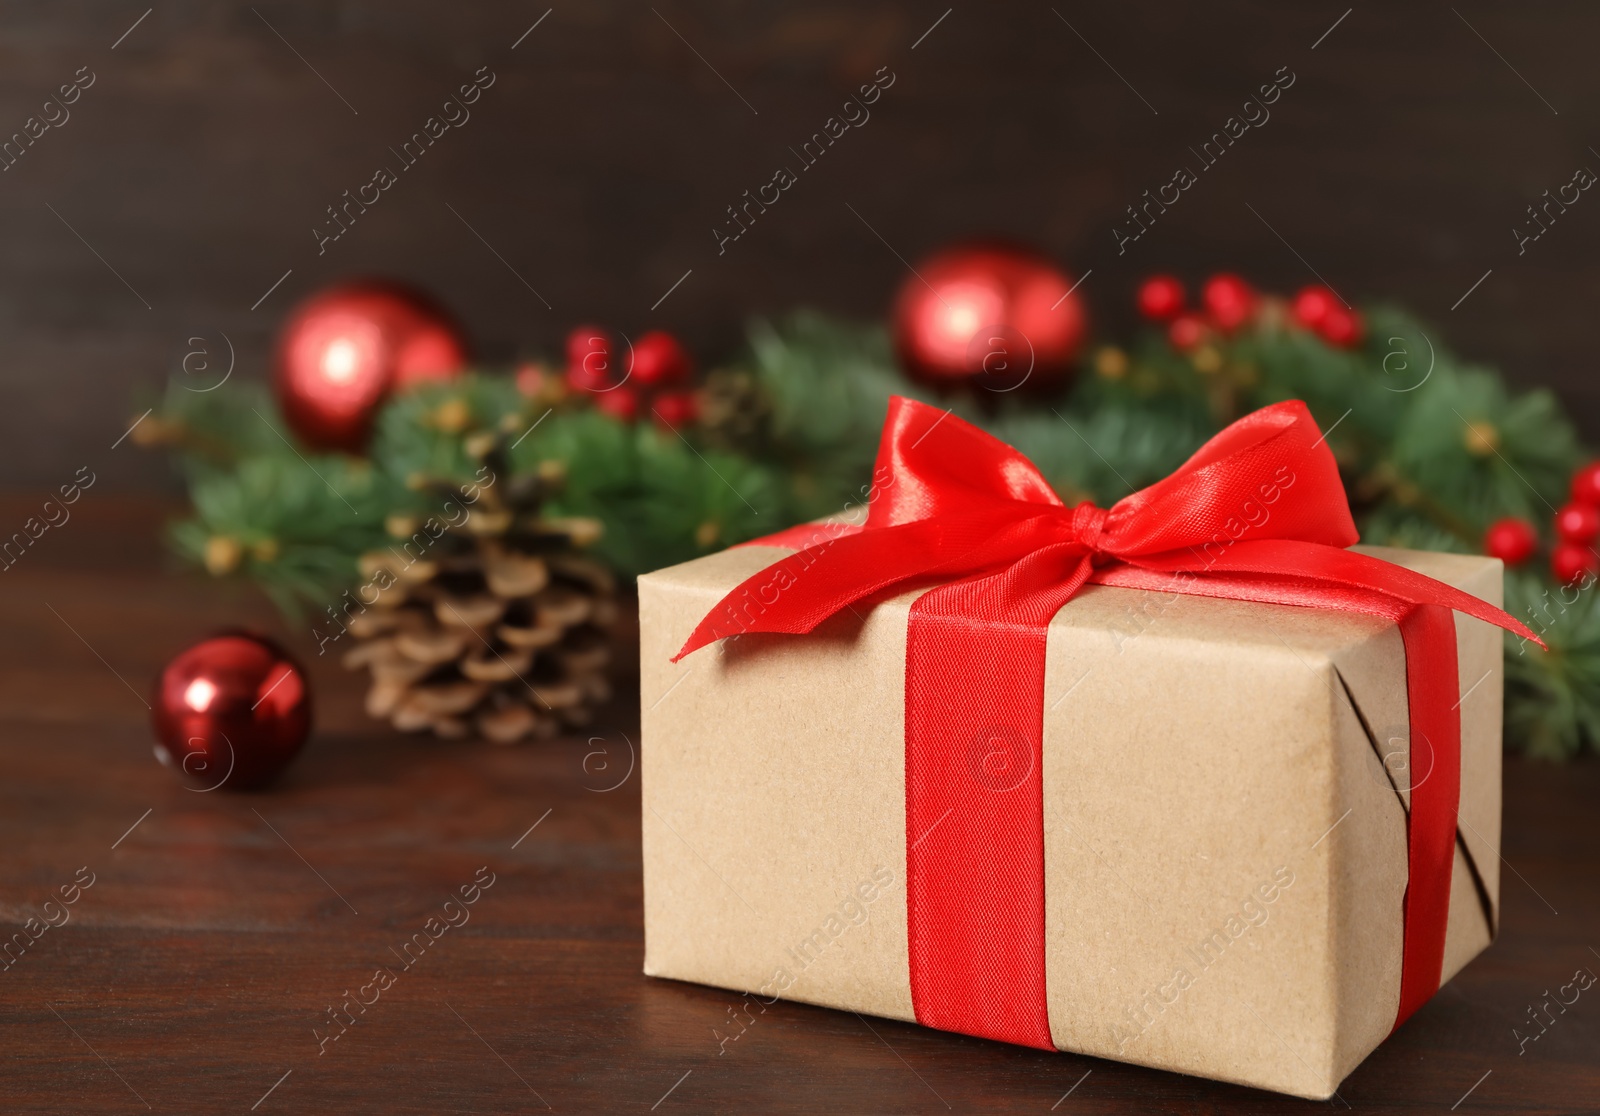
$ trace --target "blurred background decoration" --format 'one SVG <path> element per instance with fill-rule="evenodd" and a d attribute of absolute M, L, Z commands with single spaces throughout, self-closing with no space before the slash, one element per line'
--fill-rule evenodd
<path fill-rule="evenodd" d="M 373 677 L 369 710 L 410 727 L 530 737 L 581 720 L 596 702 L 614 579 L 841 508 L 865 482 L 885 397 L 893 390 L 940 402 L 1024 449 L 1069 498 L 1107 503 L 1163 474 L 1229 417 L 1289 394 L 1308 399 L 1338 456 L 1367 539 L 1498 553 L 1512 566 L 1508 607 L 1551 641 L 1552 655 L 1511 647 L 1508 739 L 1543 755 L 1567 755 L 1600 738 L 1600 617 L 1592 582 L 1600 483 L 1579 443 L 1600 441 L 1600 390 L 1592 374 L 1593 218 L 1579 199 L 1600 160 L 1587 145 L 1597 74 L 1583 51 L 1600 13 L 1569 4 L 1549 37 L 1540 21 L 1424 8 L 1275 12 L 1244 3 L 1080 10 L 1009 4 L 973 12 L 900 2 L 747 7 L 689 2 L 645 11 L 604 0 L 577 8 L 276 0 L 127 10 L 28 8 L 7 14 L 0 97 L 29 140 L 2 159 L 6 360 L 0 486 L 30 493 L 88 471 L 96 500 L 127 493 L 193 502 L 171 536 L 179 551 L 216 574 L 247 576 L 304 619 Z M 380 631 L 354 598 L 397 549 L 407 621 Z M 525 711 L 502 665 L 538 673 Z M 421 559 L 404 542 L 459 514 Z M 180 469 L 124 445 L 169 445 Z"/>
<path fill-rule="evenodd" d="M 1081 378 L 1070 374 L 1087 322 L 1066 277 L 1034 250 L 991 245 L 938 252 L 903 282 L 891 324 L 854 324 L 807 311 L 753 324 L 743 354 L 693 380 L 693 359 L 674 335 L 656 330 L 633 343 L 597 325 L 575 326 L 557 360 L 466 372 L 450 368 L 407 381 L 388 370 L 370 393 L 370 414 L 351 411 L 347 397 L 292 396 L 283 420 L 303 445 L 280 433 L 263 392 L 194 393 L 178 382 L 134 437 L 177 449 L 196 512 L 172 529 L 175 548 L 216 575 L 249 575 L 292 617 L 309 616 L 313 638 L 373 674 L 367 710 L 401 728 L 512 741 L 582 724 L 603 698 L 614 574 L 629 577 L 862 503 L 889 395 L 916 395 L 980 425 L 1030 456 L 1069 504 L 1089 499 L 1103 507 L 1171 472 L 1212 433 L 1249 411 L 1291 397 L 1309 403 L 1340 466 L 1365 542 L 1492 554 L 1508 564 L 1508 607 L 1551 643 L 1547 653 L 1508 635 L 1508 739 L 1545 757 L 1600 745 L 1600 614 L 1591 591 L 1600 577 L 1600 462 L 1586 462 L 1569 418 L 1549 391 L 1513 392 L 1495 371 L 1463 364 L 1402 310 L 1352 308 L 1319 283 L 1284 299 L 1228 271 L 1205 278 L 1195 299 L 1177 275 L 1148 276 L 1133 297 L 1145 325 L 1124 343 L 1099 341 Z M 347 287 L 316 297 L 289 319 L 280 372 L 317 371 L 395 311 L 386 300 L 350 304 Z M 352 429 L 376 428 L 373 440 L 320 454 L 312 444 L 328 430 L 318 406 Z M 309 330 L 318 307 L 338 305 L 337 329 Z"/>

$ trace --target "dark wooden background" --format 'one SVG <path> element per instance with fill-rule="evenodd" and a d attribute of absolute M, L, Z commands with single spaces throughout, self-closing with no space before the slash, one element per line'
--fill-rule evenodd
<path fill-rule="evenodd" d="M 1600 431 L 1592 356 L 1597 275 L 1590 261 L 1600 203 L 1585 197 L 1520 258 L 1511 231 L 1533 199 L 1600 161 L 1593 151 L 1600 8 L 1571 3 L 1361 6 L 1312 49 L 1347 5 L 988 3 L 951 9 L 941 2 L 659 0 L 654 6 L 597 0 L 557 7 L 513 50 L 546 4 L 360 1 L 161 2 L 117 45 L 148 5 L 119 2 L 9 3 L 0 14 L 0 136 L 16 129 L 84 65 L 97 81 L 0 181 L 1 486 L 55 485 L 100 456 L 195 344 L 237 349 L 238 377 L 261 376 L 274 326 L 296 298 L 344 275 L 382 272 L 423 282 L 456 310 L 488 359 L 551 349 L 569 326 L 594 317 L 631 332 L 657 324 L 681 331 L 708 359 L 736 350 L 746 316 L 805 303 L 869 318 L 882 313 L 909 260 L 969 233 L 1000 232 L 1038 242 L 1071 268 L 1094 271 L 1082 289 L 1103 328 L 1118 328 L 1137 278 L 1160 267 L 1195 277 L 1228 266 L 1283 290 L 1311 279 L 1305 259 L 1352 300 L 1397 299 L 1421 312 L 1457 350 L 1500 366 L 1519 383 L 1556 387 L 1593 440 Z M 852 131 L 747 235 L 719 258 L 711 229 L 738 194 L 761 184 L 880 65 L 899 75 L 862 129 Z M 1119 258 L 1110 227 L 1140 192 L 1162 182 L 1281 66 L 1298 75 L 1294 87 L 1154 229 Z M 362 184 L 461 81 L 486 64 L 499 79 L 455 129 L 321 257 L 310 229 L 344 190 Z M 163 484 L 158 457 L 132 454 L 107 471 L 110 487 Z M 1490 268 L 1494 272 L 1457 311 L 1450 308 Z M 691 268 L 694 273 L 652 314 L 650 307 Z"/>

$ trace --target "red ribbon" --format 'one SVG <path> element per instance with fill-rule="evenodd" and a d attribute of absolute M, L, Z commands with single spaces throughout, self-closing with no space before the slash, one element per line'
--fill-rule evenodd
<path fill-rule="evenodd" d="M 1046 634 L 1051 617 L 1086 583 L 1367 613 L 1397 622 L 1405 648 L 1411 740 L 1431 743 L 1435 767 L 1411 792 L 1401 988 L 1395 1027 L 1437 992 L 1441 976 L 1459 803 L 1460 728 L 1454 609 L 1537 641 L 1526 627 L 1499 609 L 1434 579 L 1346 549 L 1358 540 L 1335 461 L 1304 403 L 1289 400 L 1260 410 L 1223 429 L 1172 475 L 1102 510 L 1087 502 L 1068 509 L 1024 455 L 959 419 L 915 401 L 893 397 L 880 445 L 869 512 L 864 526 L 800 527 L 760 542 L 802 548 L 744 581 L 703 619 L 673 661 L 722 637 L 755 632 L 804 633 L 859 600 L 934 583 L 910 608 L 905 689 L 907 872 L 911 989 L 918 1022 L 949 1030 L 1053 1050 L 1046 1007 L 1041 763 Z"/>

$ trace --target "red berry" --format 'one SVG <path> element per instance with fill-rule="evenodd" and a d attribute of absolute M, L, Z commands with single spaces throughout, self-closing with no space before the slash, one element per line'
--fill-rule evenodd
<path fill-rule="evenodd" d="M 613 382 L 611 339 L 604 331 L 592 326 L 580 326 L 569 333 L 566 344 L 568 360 L 566 378 L 572 391 L 599 391 L 611 386 Z"/>
<path fill-rule="evenodd" d="M 1231 273 L 1220 273 L 1208 279 L 1202 290 L 1202 304 L 1213 323 L 1224 332 L 1231 332 L 1247 322 L 1253 317 L 1257 302 L 1256 293 L 1245 280 Z"/>
<path fill-rule="evenodd" d="M 612 352 L 611 337 L 600 327 L 589 325 L 582 325 L 570 331 L 566 340 L 566 350 L 568 365 L 573 366 L 583 364 L 590 354 L 598 353 L 607 356 Z"/>
<path fill-rule="evenodd" d="M 1576 501 L 1600 507 L 1600 460 L 1588 464 L 1578 470 L 1573 476 L 1571 486 L 1571 497 Z"/>
<path fill-rule="evenodd" d="M 1574 543 L 1563 543 L 1554 549 L 1551 559 L 1552 574 L 1560 584 L 1568 586 L 1589 579 L 1600 577 L 1600 556 L 1590 547 Z"/>
<path fill-rule="evenodd" d="M 633 344 L 631 378 L 646 386 L 657 386 L 678 382 L 687 377 L 690 369 L 690 359 L 683 347 L 671 333 L 657 330 L 648 332 Z"/>
<path fill-rule="evenodd" d="M 520 393 L 529 398 L 539 396 L 549 381 L 549 371 L 540 364 L 529 362 L 518 366 L 515 375 L 515 384 Z"/>
<path fill-rule="evenodd" d="M 570 364 L 565 373 L 565 378 L 570 390 L 574 392 L 601 392 L 612 386 L 609 372 L 603 369 L 594 369 L 591 363 Z"/>
<path fill-rule="evenodd" d="M 1311 330 L 1317 330 L 1331 307 L 1340 305 L 1339 300 L 1329 288 L 1321 285 L 1313 284 L 1302 288 L 1294 298 L 1291 311 L 1295 321 L 1304 328 Z"/>
<path fill-rule="evenodd" d="M 1555 525 L 1558 536 L 1565 542 L 1577 544 L 1587 544 L 1593 542 L 1600 533 L 1600 511 L 1590 504 L 1575 502 L 1565 505 L 1556 512 Z"/>
<path fill-rule="evenodd" d="M 699 412 L 698 396 L 693 392 L 687 391 L 674 391 L 660 393 L 655 399 L 652 406 L 654 416 L 658 424 L 667 429 L 675 431 L 686 425 L 691 425 L 697 420 Z"/>
<path fill-rule="evenodd" d="M 1484 553 L 1500 559 L 1508 566 L 1519 565 L 1533 555 L 1537 549 L 1538 541 L 1534 527 L 1524 519 L 1507 516 L 1492 523 L 1484 536 Z"/>
<path fill-rule="evenodd" d="M 1182 283 L 1174 276 L 1159 274 L 1146 279 L 1140 286 L 1137 293 L 1137 307 L 1140 314 L 1148 320 L 1156 322 L 1171 320 L 1184 310 L 1186 294 Z"/>
<path fill-rule="evenodd" d="M 1364 326 L 1359 314 L 1340 303 L 1336 302 L 1327 307 L 1315 331 L 1330 345 L 1339 348 L 1354 348 L 1360 341 L 1364 333 Z"/>
<path fill-rule="evenodd" d="M 1206 338 L 1208 334 L 1207 325 L 1198 317 L 1191 314 L 1182 314 L 1171 322 L 1168 331 L 1168 338 L 1173 347 L 1182 352 L 1188 352 L 1198 347 Z"/>
<path fill-rule="evenodd" d="M 608 391 L 599 392 L 594 395 L 594 405 L 596 409 L 612 418 L 625 422 L 635 422 L 639 412 L 639 397 L 634 390 L 626 386 L 621 386 Z"/>

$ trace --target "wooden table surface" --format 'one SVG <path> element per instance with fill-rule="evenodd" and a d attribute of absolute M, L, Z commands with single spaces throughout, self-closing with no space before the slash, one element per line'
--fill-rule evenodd
<path fill-rule="evenodd" d="M 76 875 L 93 876 L 64 925 L 47 932 L 0 977 L 6 1056 L 0 1063 L 0 1112 L 885 1112 L 1311 1112 L 1314 1103 L 1068 1054 L 1049 1054 L 801 1005 L 776 1004 L 721 1055 L 714 1036 L 738 1001 L 731 993 L 642 976 L 639 787 L 629 761 L 639 710 L 624 701 L 587 737 L 513 748 L 401 738 L 360 715 L 358 681 L 320 660 L 306 636 L 286 636 L 309 661 L 319 707 L 316 734 L 300 760 L 274 788 L 256 794 L 194 793 L 153 760 L 145 703 L 153 675 L 171 653 L 222 624 L 274 621 L 253 595 L 161 569 L 150 507 L 109 503 L 81 515 L 0 576 L 0 922 L 8 936 Z M 1592 1112 L 1600 1110 L 1600 987 L 1585 993 L 1521 1053 L 1512 1029 L 1581 967 L 1600 973 L 1600 764 L 1549 766 L 1513 760 L 1506 767 L 1503 936 L 1340 1087 L 1350 1108 L 1374 1112 Z M 484 867 L 493 876 L 470 915 L 403 971 L 394 952 Z M 327 1018 L 383 965 L 399 975 L 342 1033 Z"/>

